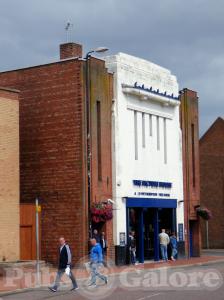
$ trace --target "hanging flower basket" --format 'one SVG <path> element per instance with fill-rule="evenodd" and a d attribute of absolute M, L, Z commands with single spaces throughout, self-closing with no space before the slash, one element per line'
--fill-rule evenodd
<path fill-rule="evenodd" d="M 204 219 L 204 220 L 208 220 L 207 221 L 211 219 L 212 218 L 212 214 L 210 210 L 209 209 L 198 206 L 196 208 L 197 215 Z"/>
<path fill-rule="evenodd" d="M 113 217 L 113 209 L 111 204 L 107 204 L 100 202 L 96 202 L 92 205 L 91 210 L 91 217 L 93 222 L 96 223 L 105 222 L 112 219 Z"/>

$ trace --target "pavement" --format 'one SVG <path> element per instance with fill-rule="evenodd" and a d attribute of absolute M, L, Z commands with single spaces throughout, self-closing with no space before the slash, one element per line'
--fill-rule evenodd
<path fill-rule="evenodd" d="M 202 255 L 205 256 L 224 256 L 224 249 L 203 249 L 202 251 Z"/>
<path fill-rule="evenodd" d="M 54 282 L 55 274 L 55 269 L 47 267 L 41 269 L 40 287 L 36 287 L 36 283 L 35 270 L 27 266 L 20 270 L 15 270 L 10 274 L 9 269 L 6 277 L 0 277 L 0 300 L 4 299 L 8 300 L 15 299 L 21 300 L 32 299 L 63 299 L 67 300 L 72 299 L 131 299 L 135 300 L 156 299 L 164 299 L 169 300 L 180 299 L 201 299 L 205 300 L 209 299 L 224 300 L 224 287 L 223 283 L 224 267 L 224 250 L 205 250 L 200 258 L 183 259 L 168 263 L 160 262 L 150 262 L 133 266 L 121 266 L 123 267 L 110 266 L 101 270 L 104 274 L 108 275 L 109 281 L 109 285 L 99 282 L 98 287 L 94 289 L 87 287 L 89 276 L 88 269 L 76 269 L 73 271 L 77 279 L 80 289 L 75 292 L 70 292 L 70 283 L 65 275 L 62 285 L 57 293 L 52 293 L 46 288 Z M 198 286 L 195 286 L 197 282 Z"/>

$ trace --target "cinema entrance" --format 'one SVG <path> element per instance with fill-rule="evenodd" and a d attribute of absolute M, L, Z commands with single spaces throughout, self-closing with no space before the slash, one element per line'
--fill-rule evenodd
<path fill-rule="evenodd" d="M 157 261 L 160 259 L 159 242 L 158 236 L 162 228 L 164 228 L 169 232 L 176 232 L 176 207 L 177 201 L 174 199 L 164 199 L 130 198 L 126 198 L 127 216 L 127 232 L 134 231 L 136 236 L 137 256 L 138 261 L 142 263 L 146 260 L 153 260 Z"/>

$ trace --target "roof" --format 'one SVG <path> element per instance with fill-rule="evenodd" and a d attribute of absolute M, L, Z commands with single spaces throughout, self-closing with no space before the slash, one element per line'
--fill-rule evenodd
<path fill-rule="evenodd" d="M 25 70 L 35 68 L 46 67 L 51 65 L 65 63 L 71 61 L 79 61 L 83 60 L 78 57 L 73 57 L 71 58 L 70 58 L 54 61 L 46 63 L 35 65 L 29 66 L 13 69 L 1 71 L 0 74 L 11 72 L 22 70 Z"/>
<path fill-rule="evenodd" d="M 140 65 L 144 66 L 145 71 L 153 72 L 158 71 L 162 72 L 162 73 L 167 75 L 171 75 L 171 71 L 159 65 L 145 59 L 128 54 L 121 52 L 117 53 L 117 54 L 104 57 L 108 64 L 109 63 L 117 62 L 134 66 L 135 67 L 140 64 Z"/>
<path fill-rule="evenodd" d="M 223 134 L 224 132 L 224 119 L 222 117 L 218 117 L 214 122 L 208 129 L 200 139 L 200 143 L 201 143 L 215 131 L 218 127 L 223 126 Z"/>
<path fill-rule="evenodd" d="M 2 99 L 7 100 L 19 100 L 19 93 L 20 91 L 16 89 L 6 88 L 8 87 L 1 87 L 0 85 L 0 97 L 2 102 Z"/>
<path fill-rule="evenodd" d="M 144 59 L 127 54 L 119 52 L 118 54 L 104 57 L 106 63 L 106 67 L 112 72 L 119 72 L 121 75 L 118 81 L 122 81 L 122 84 L 132 85 L 136 85 L 137 87 L 141 87 L 141 89 L 146 89 L 155 91 L 166 96 L 169 95 L 175 97 L 179 97 L 179 89 L 177 80 L 176 76 L 172 74 L 170 70 L 158 65 Z"/>
<path fill-rule="evenodd" d="M 19 93 L 20 91 L 16 89 L 9 88 L 3 87 L 0 86 L 0 91 L 10 92 L 15 93 Z"/>

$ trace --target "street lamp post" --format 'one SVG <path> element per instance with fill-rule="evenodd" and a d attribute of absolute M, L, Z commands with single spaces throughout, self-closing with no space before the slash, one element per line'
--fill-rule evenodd
<path fill-rule="evenodd" d="M 36 197 L 35 204 L 35 213 L 36 231 L 36 285 L 39 286 L 40 286 L 40 254 L 39 233 L 39 214 L 40 210 L 39 201 L 38 197 Z"/>
<path fill-rule="evenodd" d="M 92 53 L 103 53 L 109 50 L 105 47 L 99 47 L 95 49 L 88 52 L 87 53 L 84 59 L 85 59 L 85 64 L 86 78 L 85 82 L 86 94 L 86 147 L 87 167 L 88 187 L 88 193 L 87 191 L 88 197 L 88 223 L 89 237 L 92 237 L 92 232 L 91 211 L 91 120 L 90 99 L 90 89 L 91 85 L 90 70 L 90 66 L 89 61 Z"/>

